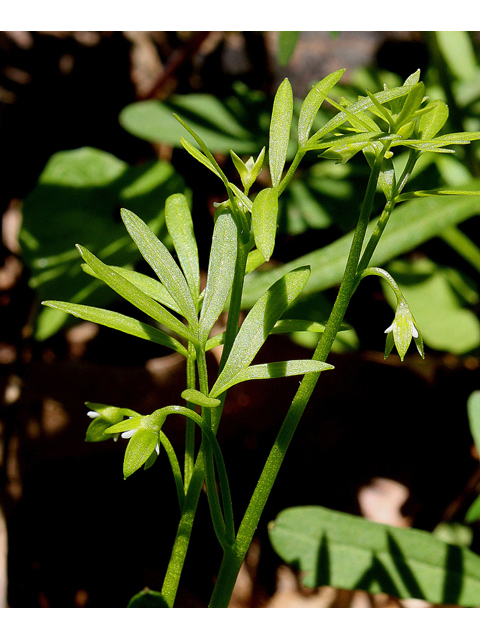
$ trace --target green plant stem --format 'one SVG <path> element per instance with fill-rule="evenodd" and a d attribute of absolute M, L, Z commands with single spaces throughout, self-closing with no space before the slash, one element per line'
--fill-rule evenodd
<path fill-rule="evenodd" d="M 228 607 L 239 570 L 250 545 L 264 508 L 292 438 L 318 380 L 320 373 L 304 376 L 274 443 L 240 526 L 234 547 L 224 554 L 217 580 L 210 602 L 209 607 Z M 387 148 L 386 144 L 382 152 L 376 159 L 371 171 L 358 222 L 355 231 L 343 279 L 331 314 L 313 356 L 314 360 L 325 361 L 341 325 L 353 291 L 362 247 L 371 212 L 382 161 Z"/>
<path fill-rule="evenodd" d="M 195 425 L 191 419 L 187 418 L 186 422 L 185 443 L 184 479 L 185 494 L 187 490 L 193 473 L 195 457 Z M 196 360 L 195 347 L 190 341 L 188 347 L 188 355 L 186 367 L 187 389 L 196 389 L 195 358 Z M 187 403 L 187 408 L 194 410 L 192 403 Z"/>
<path fill-rule="evenodd" d="M 201 446 L 195 465 L 185 498 L 184 505 L 173 546 L 162 589 L 162 593 L 169 607 L 173 607 L 187 553 L 195 515 L 204 479 L 204 455 L 203 448 Z M 238 329 L 245 271 L 248 254 L 251 242 L 243 242 L 243 232 L 238 230 L 239 237 L 237 259 L 232 287 L 231 302 L 225 334 L 225 339 L 220 366 L 220 371 L 227 358 L 236 336 Z M 225 399 L 225 393 L 220 398 L 222 404 L 211 412 L 211 427 L 213 434 L 217 433 Z M 226 520 L 227 532 L 229 525 L 229 519 L 226 514 Z M 228 511 L 224 503 L 224 507 L 227 515 Z M 231 520 L 233 527 L 233 514 Z"/>
<path fill-rule="evenodd" d="M 287 172 L 284 176 L 277 188 L 278 196 L 279 197 L 287 186 L 292 178 L 300 163 L 306 153 L 306 149 L 298 149 L 294 158 Z"/>

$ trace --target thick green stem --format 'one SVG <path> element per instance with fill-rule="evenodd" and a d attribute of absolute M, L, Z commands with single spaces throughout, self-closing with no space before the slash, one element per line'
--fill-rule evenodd
<path fill-rule="evenodd" d="M 278 434 L 244 516 L 237 535 L 235 550 L 225 553 L 209 607 L 228 607 L 231 596 L 241 564 L 246 554 L 292 438 L 318 380 L 320 373 L 304 376 Z M 355 280 L 362 247 L 371 212 L 382 161 L 387 147 L 384 147 L 383 153 L 377 157 L 371 172 L 360 214 L 352 242 L 343 280 L 324 333 L 320 339 L 313 356 L 314 360 L 325 361 L 329 353 L 344 316 L 355 285 Z"/>
<path fill-rule="evenodd" d="M 187 491 L 193 473 L 195 457 L 195 426 L 191 419 L 187 418 L 186 422 L 185 443 L 184 479 L 185 492 Z M 187 372 L 187 389 L 196 389 L 195 360 L 196 359 L 194 343 L 189 342 L 188 347 L 188 351 L 189 355 L 187 359 L 186 374 Z M 187 402 L 187 408 L 194 410 L 194 406 L 190 403 Z"/>

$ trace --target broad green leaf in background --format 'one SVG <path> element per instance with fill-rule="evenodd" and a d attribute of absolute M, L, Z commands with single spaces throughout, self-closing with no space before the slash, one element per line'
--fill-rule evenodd
<path fill-rule="evenodd" d="M 214 229 L 205 293 L 199 323 L 199 338 L 201 343 L 205 343 L 211 330 L 224 308 L 233 280 L 237 255 L 237 227 L 230 213 L 223 213 L 217 217 Z"/>
<path fill-rule="evenodd" d="M 276 189 L 266 188 L 258 193 L 253 203 L 252 212 L 252 225 L 256 246 L 266 261 L 269 261 L 274 249 L 277 226 L 278 202 L 278 194 Z"/>
<path fill-rule="evenodd" d="M 290 132 L 293 113 L 293 94 L 291 86 L 287 78 L 280 85 L 276 93 L 272 113 L 270 125 L 269 146 L 269 162 L 271 178 L 273 187 L 276 187 L 280 183 L 287 155 L 290 138 Z"/>
<path fill-rule="evenodd" d="M 184 276 L 170 253 L 163 243 L 159 240 L 145 222 L 132 212 L 126 209 L 121 209 L 121 216 L 130 235 L 141 253 L 182 310 L 182 313 L 194 330 L 198 324 L 196 307 Z"/>
<path fill-rule="evenodd" d="M 480 390 L 476 390 L 470 395 L 467 402 L 467 410 L 470 429 L 477 452 L 480 452 Z M 465 516 L 465 521 L 470 523 L 480 519 L 480 495 L 477 497 L 469 508 Z"/>
<path fill-rule="evenodd" d="M 148 340 L 172 349 L 187 357 L 187 351 L 181 343 L 159 330 L 135 319 L 113 311 L 73 303 L 69 303 L 57 301 L 44 301 L 42 304 L 49 307 L 63 311 L 83 320 L 91 322 L 115 329 L 133 336 Z"/>
<path fill-rule="evenodd" d="M 334 368 L 333 366 L 324 362 L 309 360 L 292 360 L 290 361 L 283 361 L 250 366 L 243 369 L 221 387 L 217 387 L 214 395 L 218 396 L 231 387 L 244 381 L 271 379 L 290 376 L 303 375 L 309 373 L 316 373 Z"/>
<path fill-rule="evenodd" d="M 464 31 L 436 31 L 435 35 L 438 46 L 447 65 L 449 70 L 454 77 L 460 80 L 469 81 L 473 80 L 478 73 L 478 63 L 476 59 L 475 51 L 468 33 Z"/>
<path fill-rule="evenodd" d="M 191 294 L 195 304 L 198 299 L 200 280 L 198 250 L 194 232 L 193 223 L 187 199 L 184 194 L 172 194 L 166 201 L 165 206 L 165 216 L 167 228 L 172 239 L 181 266 L 190 289 Z"/>
<path fill-rule="evenodd" d="M 285 66 L 289 63 L 290 59 L 294 52 L 301 33 L 300 31 L 278 31 L 277 52 L 277 61 L 280 66 Z"/>
<path fill-rule="evenodd" d="M 400 205 L 396 208 L 382 236 L 382 242 L 378 245 L 372 260 L 372 266 L 380 266 L 397 256 L 408 252 L 428 240 L 439 235 L 448 227 L 460 223 L 478 213 L 480 198 L 475 196 L 451 196 L 439 198 L 433 197 L 413 200 Z M 255 271 L 246 277 L 242 304 L 243 308 L 250 308 L 258 297 L 279 277 L 290 270 L 306 264 L 311 266 L 311 275 L 302 295 L 324 290 L 340 283 L 345 267 L 346 258 L 353 234 L 349 233 L 332 243 L 272 270 L 263 272 Z M 465 184 L 465 189 L 474 190 L 480 188 L 480 181 Z M 378 219 L 374 219 L 369 225 L 367 238 L 375 226 Z"/>
<path fill-rule="evenodd" d="M 210 396 L 215 397 L 217 389 L 224 388 L 238 372 L 249 366 L 270 333 L 275 324 L 288 307 L 299 294 L 307 282 L 310 272 L 308 267 L 303 266 L 286 274 L 271 286 L 257 301 L 245 319 L 240 328 L 224 367 L 211 390 Z"/>
<path fill-rule="evenodd" d="M 448 270 L 442 269 L 426 258 L 421 258 L 410 263 L 403 261 L 396 261 L 389 264 L 387 269 L 397 283 L 406 299 L 421 331 L 424 342 L 432 348 L 458 354 L 469 352 L 480 345 L 480 323 L 475 313 L 466 307 L 452 286 Z M 394 309 L 397 303 L 389 287 L 382 282 L 385 296 Z"/>
<path fill-rule="evenodd" d="M 112 155 L 98 149 L 86 147 L 74 150 L 58 152 L 51 157 L 44 169 L 35 188 L 25 199 L 22 209 L 23 218 L 20 239 L 22 257 L 31 273 L 30 285 L 34 288 L 39 300 L 57 298 L 77 303 L 85 303 L 105 306 L 115 298 L 114 292 L 83 275 L 74 243 L 86 246 L 103 259 L 108 258 L 120 266 L 132 265 L 136 260 L 136 247 L 126 233 L 118 214 L 122 205 L 130 206 L 139 212 L 156 233 L 163 237 L 166 233 L 164 223 L 164 201 L 170 194 L 184 190 L 184 182 L 167 161 L 154 161 L 138 167 L 131 166 Z M 56 309 L 44 308 L 38 316 L 35 338 L 42 340 L 54 334 L 68 320 L 68 314 Z"/>
<path fill-rule="evenodd" d="M 174 96 L 167 101 L 150 100 L 134 103 L 124 108 L 119 117 L 120 123 L 127 131 L 136 136 L 145 140 L 156 143 L 163 142 L 175 147 L 180 147 L 180 138 L 184 133 L 184 129 L 171 113 L 177 113 L 188 126 L 195 130 L 212 152 L 217 153 L 228 153 L 231 148 L 238 153 L 246 154 L 258 152 L 259 148 L 257 140 L 252 135 L 239 121 L 221 99 L 209 94 L 190 94 Z"/>
<path fill-rule="evenodd" d="M 352 590 L 359 589 L 375 593 L 382 592 L 396 597 L 422 599 L 435 604 L 456 604 L 469 607 L 480 607 L 480 557 L 467 549 L 449 544 L 427 532 L 411 529 L 402 529 L 316 506 L 290 508 L 281 512 L 270 526 L 269 533 L 273 547 L 284 561 L 297 567 L 301 573 L 304 585 L 310 588 L 326 585 Z"/>
<path fill-rule="evenodd" d="M 307 95 L 301 107 L 298 123 L 298 141 L 300 146 L 306 145 L 313 122 L 324 100 L 323 94 L 326 95 L 330 90 L 340 79 L 346 69 L 341 69 L 328 75 L 314 86 Z"/>

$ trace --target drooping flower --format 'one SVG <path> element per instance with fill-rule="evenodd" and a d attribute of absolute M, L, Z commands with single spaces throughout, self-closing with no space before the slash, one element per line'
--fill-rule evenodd
<path fill-rule="evenodd" d="M 393 323 L 384 331 L 387 335 L 385 351 L 385 359 L 389 355 L 394 345 L 396 346 L 399 356 L 403 360 L 413 337 L 419 353 L 424 359 L 424 351 L 423 340 L 415 320 L 405 299 L 402 296 L 398 298 L 398 302 Z"/>
<path fill-rule="evenodd" d="M 86 415 L 93 420 L 87 429 L 86 442 L 97 442 L 106 440 L 110 438 L 118 439 L 118 434 L 105 433 L 107 429 L 123 421 L 127 418 L 141 415 L 136 412 L 126 408 L 121 408 L 103 404 L 85 402 L 86 405 L 89 410 Z"/>

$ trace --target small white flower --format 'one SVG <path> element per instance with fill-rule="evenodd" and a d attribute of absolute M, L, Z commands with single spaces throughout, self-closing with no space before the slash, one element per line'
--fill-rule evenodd
<path fill-rule="evenodd" d="M 95 411 L 92 410 L 87 412 L 87 416 L 92 419 L 99 417 L 100 417 L 100 413 L 99 413 L 96 411 Z"/>
<path fill-rule="evenodd" d="M 402 362 L 413 337 L 418 351 L 424 359 L 424 350 L 422 337 L 419 333 L 416 323 L 405 299 L 403 297 L 399 299 L 393 323 L 384 331 L 387 335 L 385 354 L 385 359 L 389 354 L 395 344 Z"/>
<path fill-rule="evenodd" d="M 137 430 L 138 429 L 130 429 L 132 430 L 128 430 L 121 433 L 121 437 L 125 439 L 128 439 L 132 437 Z"/>

